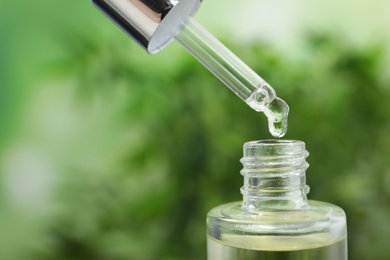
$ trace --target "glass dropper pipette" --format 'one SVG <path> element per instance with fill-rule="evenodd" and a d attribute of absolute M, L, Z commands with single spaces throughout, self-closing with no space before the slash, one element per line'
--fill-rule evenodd
<path fill-rule="evenodd" d="M 158 52 L 175 39 L 218 78 L 246 103 L 255 110 L 263 113 L 268 117 L 269 131 L 275 137 L 282 137 L 287 130 L 288 105 L 281 99 L 276 96 L 274 89 L 228 49 L 192 18 L 202 0 L 93 0 L 94 3 L 151 54 Z"/>
<path fill-rule="evenodd" d="M 287 104 L 281 99 L 277 97 L 273 88 L 235 55 L 226 47 L 214 37 L 198 23 L 194 19 L 190 17 L 186 22 L 185 26 L 179 34 L 174 38 L 218 78 L 238 96 L 251 107 L 258 112 L 262 112 L 267 116 L 269 123 L 269 130 L 274 137 L 281 137 L 287 132 L 287 119 L 289 108 Z"/>

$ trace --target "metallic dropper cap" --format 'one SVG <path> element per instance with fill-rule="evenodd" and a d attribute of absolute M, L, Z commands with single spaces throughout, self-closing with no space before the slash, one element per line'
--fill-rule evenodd
<path fill-rule="evenodd" d="M 194 14 L 200 6 L 201 0 L 114 0 L 93 0 L 94 4 L 97 6 L 132 37 L 151 54 L 156 53 L 168 45 L 184 26 L 186 20 Z"/>

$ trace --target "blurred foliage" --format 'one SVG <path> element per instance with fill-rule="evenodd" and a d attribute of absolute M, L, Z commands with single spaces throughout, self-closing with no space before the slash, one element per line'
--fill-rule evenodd
<path fill-rule="evenodd" d="M 44 65 L 18 80 L 11 67 L 0 64 L 2 79 L 0 111 L 1 128 L 0 145 L 1 166 L 0 259 L 108 259 L 112 260 L 131 259 L 139 260 L 206 259 L 205 215 L 211 208 L 222 203 L 241 199 L 239 189 L 242 184 L 240 160 L 243 142 L 271 137 L 267 130 L 266 118 L 250 109 L 191 57 L 174 44 L 156 56 L 148 56 L 126 38 L 97 30 L 88 31 L 71 28 L 68 32 L 64 29 L 50 34 L 59 46 L 54 57 L 43 59 Z M 384 243 L 390 239 L 390 227 L 387 223 L 390 215 L 390 137 L 389 96 L 390 81 L 384 47 L 380 45 L 364 49 L 354 48 L 340 37 L 314 34 L 309 34 L 303 50 L 288 58 L 262 42 L 243 46 L 233 42 L 228 46 L 270 83 L 290 106 L 290 126 L 286 138 L 304 140 L 311 154 L 309 158 L 308 183 L 311 187 L 309 198 L 332 202 L 342 207 L 348 215 L 349 251 L 350 259 L 388 259 L 390 248 Z M 10 56 L 12 40 L 7 40 L 0 47 L 2 57 Z M 29 56 L 51 56 L 53 52 L 48 51 Z"/>

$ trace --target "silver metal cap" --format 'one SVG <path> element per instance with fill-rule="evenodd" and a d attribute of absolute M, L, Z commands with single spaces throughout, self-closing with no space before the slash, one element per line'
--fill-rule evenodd
<path fill-rule="evenodd" d="M 180 32 L 184 25 L 186 20 L 194 14 L 200 6 L 201 0 L 93 0 L 94 4 L 97 6 L 132 37 L 151 54 L 157 53 L 171 42 L 176 35 Z"/>

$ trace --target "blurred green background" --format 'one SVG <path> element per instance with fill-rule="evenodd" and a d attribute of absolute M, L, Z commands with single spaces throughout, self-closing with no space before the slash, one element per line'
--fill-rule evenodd
<path fill-rule="evenodd" d="M 206 259 L 205 218 L 208 210 L 219 204 L 240 199 L 242 146 L 245 141 L 270 138 L 264 116 L 253 111 L 226 88 L 178 45 L 174 43 L 157 55 L 149 56 L 93 7 L 90 1 L 20 1 L 2 0 L 0 7 L 0 259 L 8 260 L 85 259 L 139 260 Z M 386 1 L 364 1 L 357 6 L 351 1 L 319 1 L 315 4 L 305 0 L 285 1 L 236 1 L 208 0 L 197 14 L 198 20 L 273 86 L 277 92 L 290 106 L 290 126 L 285 138 L 305 141 L 310 154 L 307 181 L 311 188 L 309 198 L 331 202 L 342 207 L 348 215 L 349 251 L 350 259 L 388 259 L 390 235 L 390 77 L 388 15 L 390 7 Z M 226 11 L 218 14 L 222 4 Z"/>

